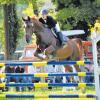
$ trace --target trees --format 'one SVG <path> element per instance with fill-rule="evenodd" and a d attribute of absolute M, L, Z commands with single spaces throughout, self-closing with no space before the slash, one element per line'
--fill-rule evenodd
<path fill-rule="evenodd" d="M 6 59 L 13 59 L 13 54 L 16 48 L 18 41 L 19 35 L 20 37 L 19 32 L 19 18 L 18 20 L 16 9 L 17 11 L 16 6 L 18 4 L 23 4 L 21 5 L 25 4 L 29 4 L 29 2 L 32 3 L 33 7 L 33 9 L 36 9 L 37 7 L 37 0 L 29 0 L 31 1 L 27 0 L 0 0 L 0 6 L 4 7 L 3 8 L 4 18 L 4 28 L 2 26 L 0 28 L 2 28 L 1 30 L 5 29 L 4 30 L 5 32 L 4 31 L 5 35 L 4 33 L 5 39 L 5 49 Z M 0 37 L 4 35 L 3 34 L 1 35 L 0 36 Z"/>
<path fill-rule="evenodd" d="M 3 10 L 1 6 L 0 7 L 0 46 L 1 50 L 0 51 L 3 51 L 4 49 L 5 40 L 4 37 L 4 28 L 3 25 L 4 27 L 3 20 L 4 16 L 3 15 Z"/>
<path fill-rule="evenodd" d="M 16 5 L 12 3 L 10 4 L 4 4 L 3 8 L 4 10 L 4 19 L 5 33 L 5 44 L 6 50 L 5 48 L 6 55 L 6 59 L 12 59 L 13 54 L 16 48 L 17 43 L 18 29 L 19 29 L 18 20 L 16 13 Z"/>
<path fill-rule="evenodd" d="M 63 29 L 81 29 L 85 30 L 86 35 L 85 33 L 84 38 L 82 34 L 81 38 L 84 39 L 88 38 L 87 37 L 90 33 L 90 26 L 88 25 L 94 25 L 95 20 L 99 15 L 100 17 L 100 11 L 99 13 L 100 7 L 100 0 L 54 0 L 55 3 L 56 1 L 57 7 L 58 12 L 57 17 L 60 22 L 62 30 Z"/>
<path fill-rule="evenodd" d="M 0 38 L 4 38 L 2 39 L 0 39 L 0 40 L 1 43 L 2 42 L 3 46 L 1 44 L 0 42 L 0 44 L 0 48 L 1 46 L 3 47 L 4 45 L 5 43 L 5 49 L 6 59 L 13 59 L 13 54 L 16 48 L 18 42 L 18 38 L 22 35 L 19 34 L 23 32 L 19 32 L 19 20 L 17 16 L 17 12 L 15 11 L 17 11 L 16 6 L 18 4 L 22 4 L 20 5 L 27 4 L 27 6 L 30 2 L 33 6 L 33 9 L 36 9 L 37 7 L 37 0 L 29 0 L 31 1 L 27 0 L 0 0 L 0 7 L 3 8 L 3 13 L 0 12 L 0 13 L 2 16 L 0 16 L 1 20 L 0 18 L 1 25 L 0 23 Z M 3 18 L 4 16 L 4 25 L 3 22 Z"/>
<path fill-rule="evenodd" d="M 4 31 L 5 35 L 4 33 L 5 39 L 5 51 L 6 59 L 12 59 L 14 51 L 15 51 L 17 43 L 18 32 L 19 28 L 17 15 L 16 12 L 16 0 L 1 0 L 0 3 L 3 8 L 4 22 L 4 29 L 5 33 Z"/>

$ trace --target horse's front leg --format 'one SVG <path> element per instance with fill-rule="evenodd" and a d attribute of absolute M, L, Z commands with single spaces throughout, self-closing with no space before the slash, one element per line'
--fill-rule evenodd
<path fill-rule="evenodd" d="M 46 55 L 51 54 L 57 49 L 53 46 L 53 45 L 48 46 L 45 50 L 45 54 L 48 54 Z"/>
<path fill-rule="evenodd" d="M 38 58 L 43 60 L 48 59 L 47 55 L 45 55 L 45 51 L 43 52 L 38 48 L 34 54 L 34 56 L 38 57 Z"/>
<path fill-rule="evenodd" d="M 48 46 L 44 51 L 45 55 L 47 55 L 49 59 L 54 59 L 54 53 L 56 50 L 56 48 L 52 45 Z"/>
<path fill-rule="evenodd" d="M 39 58 L 42 59 L 39 55 L 38 55 L 41 51 L 38 47 L 34 54 L 34 56 Z"/>

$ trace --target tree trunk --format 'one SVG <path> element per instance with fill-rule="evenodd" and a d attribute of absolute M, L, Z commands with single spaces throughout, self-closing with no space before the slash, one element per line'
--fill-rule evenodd
<path fill-rule="evenodd" d="M 13 59 L 13 55 L 16 48 L 17 43 L 17 39 L 18 27 L 19 27 L 18 24 L 18 20 L 16 15 L 16 11 L 15 4 L 6 4 L 3 6 L 4 12 L 4 21 L 5 35 L 5 52 L 6 60 L 10 60 Z"/>

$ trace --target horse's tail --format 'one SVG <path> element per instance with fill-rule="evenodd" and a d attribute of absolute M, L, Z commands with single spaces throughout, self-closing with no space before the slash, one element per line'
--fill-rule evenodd
<path fill-rule="evenodd" d="M 82 40 L 80 38 L 76 38 L 78 39 L 75 39 L 77 43 L 77 45 L 79 49 L 80 55 L 80 59 L 83 59 L 83 47 Z"/>
<path fill-rule="evenodd" d="M 77 40 L 77 42 L 82 49 L 83 47 L 82 40 L 79 38 L 75 39 Z"/>

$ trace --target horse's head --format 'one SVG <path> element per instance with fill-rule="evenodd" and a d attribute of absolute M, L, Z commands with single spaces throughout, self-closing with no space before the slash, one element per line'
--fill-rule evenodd
<path fill-rule="evenodd" d="M 38 35 L 39 37 L 39 34 L 44 28 L 42 23 L 40 22 L 35 18 L 30 18 L 29 16 L 26 18 L 22 18 L 24 22 L 25 29 L 26 35 L 26 39 L 27 43 L 29 43 L 33 33 L 35 33 L 36 37 Z"/>
<path fill-rule="evenodd" d="M 31 39 L 32 35 L 33 34 L 35 30 L 34 31 L 35 27 L 34 29 L 34 24 L 31 18 L 28 16 L 27 18 L 23 18 L 22 16 L 22 18 L 24 22 L 24 26 L 26 34 L 26 42 L 29 43 Z"/>

